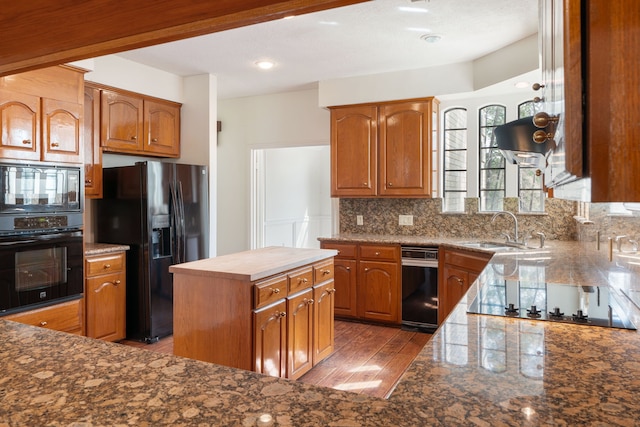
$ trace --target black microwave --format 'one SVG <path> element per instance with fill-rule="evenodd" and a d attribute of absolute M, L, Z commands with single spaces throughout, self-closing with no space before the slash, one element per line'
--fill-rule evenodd
<path fill-rule="evenodd" d="M 0 235 L 9 235 L 33 233 L 44 231 L 78 229 L 82 227 L 83 196 L 82 175 L 82 168 L 74 166 L 62 166 L 42 164 L 34 164 L 26 165 L 6 163 L 0 163 Z"/>
<path fill-rule="evenodd" d="M 83 253 L 82 230 L 74 231 L 40 233 L 18 236 L 0 236 L 0 315 L 21 311 L 81 297 L 83 293 Z"/>

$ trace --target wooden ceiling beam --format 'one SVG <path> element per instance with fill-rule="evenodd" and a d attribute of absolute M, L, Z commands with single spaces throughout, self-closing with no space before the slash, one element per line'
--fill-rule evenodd
<path fill-rule="evenodd" d="M 0 76 L 119 52 L 226 30 L 282 18 L 289 15 L 296 15 L 359 3 L 367 0 L 144 0 L 126 1 L 100 0 L 31 0 L 6 2 L 0 12 L 0 24 L 3 40 L 0 44 Z"/>

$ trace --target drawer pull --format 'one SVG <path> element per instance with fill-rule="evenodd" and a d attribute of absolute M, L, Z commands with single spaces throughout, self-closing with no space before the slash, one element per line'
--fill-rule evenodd
<path fill-rule="evenodd" d="M 316 302 L 312 299 L 310 299 L 305 302 L 309 305 L 315 304 L 313 303 Z"/>
<path fill-rule="evenodd" d="M 308 279 L 306 278 L 299 278 L 298 281 L 298 283 L 307 283 L 308 281 Z"/>
<path fill-rule="evenodd" d="M 380 256 L 380 252 L 375 252 L 375 256 Z"/>
<path fill-rule="evenodd" d="M 59 143 L 57 142 L 52 142 L 51 144 L 51 148 L 52 147 L 56 148 L 59 147 Z"/>
<path fill-rule="evenodd" d="M 41 327 L 43 327 L 47 325 L 49 323 L 46 321 L 42 321 L 39 323 Z"/>
<path fill-rule="evenodd" d="M 327 288 L 327 293 L 332 294 L 330 293 L 335 293 L 336 291 L 336 289 L 334 288 L 329 288 L 328 290 Z"/>
<path fill-rule="evenodd" d="M 117 285 L 121 284 L 121 280 L 117 280 L 113 282 L 115 286 L 119 286 Z"/>
<path fill-rule="evenodd" d="M 322 275 L 327 275 L 331 273 L 331 270 L 327 269 L 322 271 Z"/>
<path fill-rule="evenodd" d="M 158 142 L 158 139 L 157 138 L 153 138 L 152 137 L 151 142 Z"/>
<path fill-rule="evenodd" d="M 22 141 L 22 144 L 25 145 L 29 145 L 33 142 L 29 139 L 26 139 Z"/>
<path fill-rule="evenodd" d="M 134 141 L 137 140 L 137 136 L 131 136 L 131 138 L 130 139 Z"/>
<path fill-rule="evenodd" d="M 110 269 L 111 267 L 111 265 L 109 264 L 104 264 L 104 267 L 102 268 L 106 269 Z"/>
<path fill-rule="evenodd" d="M 274 288 L 272 291 L 273 294 L 277 294 L 280 293 L 280 289 L 278 288 Z"/>
<path fill-rule="evenodd" d="M 282 318 L 286 317 L 286 312 L 279 312 L 275 315 L 278 317 Z"/>
<path fill-rule="evenodd" d="M 350 271 L 350 267 L 346 267 L 346 270 L 349 271 Z"/>

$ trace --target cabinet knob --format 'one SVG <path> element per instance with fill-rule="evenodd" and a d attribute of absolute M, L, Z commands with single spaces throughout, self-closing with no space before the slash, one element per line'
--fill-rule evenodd
<path fill-rule="evenodd" d="M 22 144 L 25 145 L 29 145 L 33 142 L 29 139 L 26 139 L 22 141 Z"/>
<path fill-rule="evenodd" d="M 535 91 L 541 90 L 540 89 L 545 87 L 545 85 L 543 84 L 538 83 L 534 83 L 532 86 L 532 89 Z"/>
<path fill-rule="evenodd" d="M 540 129 L 540 130 L 535 131 L 532 136 L 533 141 L 538 144 L 540 144 L 544 143 L 548 140 L 553 140 L 554 134 L 552 133 L 545 132 L 545 131 Z"/>
<path fill-rule="evenodd" d="M 390 181 L 388 184 L 389 187 L 392 187 L 393 185 Z"/>
<path fill-rule="evenodd" d="M 331 273 L 331 270 L 330 270 L 326 269 L 328 270 L 323 270 L 322 273 L 322 275 L 327 275 Z"/>
<path fill-rule="evenodd" d="M 331 294 L 332 293 L 336 292 L 336 289 L 334 288 L 329 288 L 328 290 L 327 288 L 327 293 Z"/>
<path fill-rule="evenodd" d="M 380 256 L 380 252 L 375 252 L 375 256 Z"/>
<path fill-rule="evenodd" d="M 51 145 L 51 147 L 59 147 L 59 143 L 57 142 L 52 142 Z"/>
<path fill-rule="evenodd" d="M 370 270 L 368 269 L 370 268 L 365 268 L 364 270 L 365 272 Z"/>
<path fill-rule="evenodd" d="M 368 182 L 363 182 L 362 186 L 363 184 L 363 187 L 367 187 L 368 186 Z"/>
<path fill-rule="evenodd" d="M 308 281 L 308 279 L 306 278 L 299 278 L 298 281 L 298 283 L 307 283 Z"/>
<path fill-rule="evenodd" d="M 279 312 L 278 314 L 277 312 L 277 316 L 281 318 L 287 317 L 286 316 L 286 312 Z"/>
<path fill-rule="evenodd" d="M 460 285 L 463 285 L 464 284 L 464 280 L 462 278 L 456 277 L 455 278 Z"/>
<path fill-rule="evenodd" d="M 114 285 L 116 285 L 116 286 L 120 284 L 121 284 L 121 280 L 116 280 L 115 282 L 114 280 Z"/>
<path fill-rule="evenodd" d="M 314 304 L 315 301 L 313 299 L 309 299 L 308 301 L 307 299 L 307 304 L 310 305 Z"/>
<path fill-rule="evenodd" d="M 157 138 L 153 138 L 152 137 L 151 142 L 158 142 L 158 139 Z"/>
<path fill-rule="evenodd" d="M 85 184 L 92 184 L 92 180 L 90 179 L 85 179 Z"/>
<path fill-rule="evenodd" d="M 272 290 L 273 294 L 277 294 L 280 293 L 280 289 L 279 288 L 275 288 Z"/>
<path fill-rule="evenodd" d="M 535 103 L 543 102 L 544 100 L 544 98 L 542 97 L 534 97 L 533 100 L 534 104 Z"/>
<path fill-rule="evenodd" d="M 47 325 L 49 323 L 46 321 L 42 321 L 38 324 L 42 327 L 43 327 Z"/>
<path fill-rule="evenodd" d="M 545 112 L 539 112 L 533 116 L 533 123 L 536 127 L 541 128 L 546 128 L 550 123 L 556 123 L 560 120 L 558 116 L 551 116 Z"/>
<path fill-rule="evenodd" d="M 137 136 L 131 136 L 131 140 L 135 140 L 133 141 L 137 140 Z"/>
<path fill-rule="evenodd" d="M 350 267 L 346 267 L 346 270 L 349 271 L 350 271 Z"/>
<path fill-rule="evenodd" d="M 110 269 L 111 267 L 111 265 L 109 264 L 104 264 L 104 269 Z"/>

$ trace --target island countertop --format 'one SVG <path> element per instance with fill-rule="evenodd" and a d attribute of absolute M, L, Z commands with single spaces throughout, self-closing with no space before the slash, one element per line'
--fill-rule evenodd
<path fill-rule="evenodd" d="M 238 280 L 251 281 L 259 280 L 286 270 L 290 270 L 305 265 L 333 257 L 338 253 L 334 250 L 293 248 L 281 247 L 268 247 L 260 249 L 252 250 L 195 261 L 174 265 L 169 268 L 169 272 L 205 276 L 226 278 Z"/>
<path fill-rule="evenodd" d="M 554 425 L 640 425 L 640 334 L 636 331 L 470 314 L 466 310 L 477 289 L 485 285 L 495 271 L 514 279 L 535 270 L 542 280 L 576 285 L 607 284 L 620 291 L 640 291 L 637 254 L 616 253 L 611 263 L 604 252 L 577 242 L 550 242 L 548 249 L 524 253 L 495 255 L 479 278 L 407 370 L 388 400 L 381 399 L 264 376 L 245 371 L 89 339 L 0 320 L 0 421 L 10 425 L 78 425 L 258 425 L 260 415 L 269 414 L 278 426 L 356 426 L 501 425 L 505 426 Z M 640 310 L 626 298 L 620 299 L 633 323 L 640 326 Z M 456 246 L 457 242 L 439 242 Z"/>

